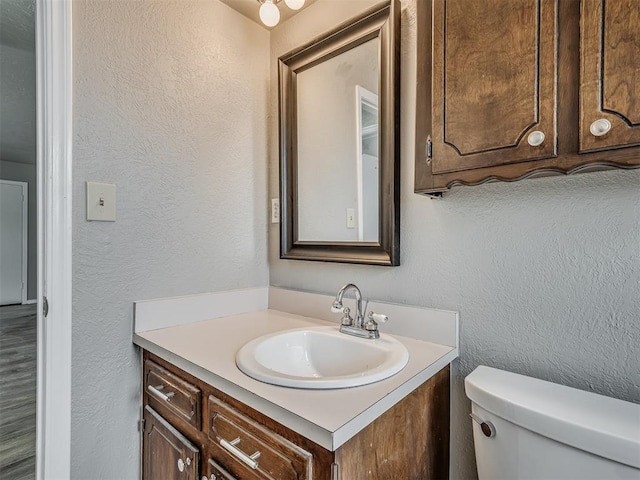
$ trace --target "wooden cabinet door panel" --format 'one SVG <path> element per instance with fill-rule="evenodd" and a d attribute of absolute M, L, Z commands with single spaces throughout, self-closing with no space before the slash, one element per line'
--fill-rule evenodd
<path fill-rule="evenodd" d="M 556 54 L 557 6 L 555 0 L 433 0 L 433 14 L 432 173 L 444 173 L 552 157 L 556 154 Z M 541 145 L 531 146 L 528 142 L 528 135 L 535 131 L 541 131 L 546 136 Z"/>
<path fill-rule="evenodd" d="M 580 148 L 583 152 L 640 145 L 640 0 L 581 0 L 581 69 L 580 114 Z M 611 128 L 609 132 L 601 136 L 594 135 L 590 129 L 593 122 L 603 118 L 610 122 Z"/>
<path fill-rule="evenodd" d="M 199 466 L 199 450 L 186 438 L 150 407 L 146 406 L 144 412 L 144 421 L 145 425 L 143 447 L 143 480 L 198 480 Z"/>
<path fill-rule="evenodd" d="M 201 480 L 239 480 L 230 473 L 213 459 L 209 459 L 206 465 L 206 472 Z"/>

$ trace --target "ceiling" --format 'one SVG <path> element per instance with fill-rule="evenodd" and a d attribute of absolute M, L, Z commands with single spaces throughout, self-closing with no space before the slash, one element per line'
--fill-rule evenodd
<path fill-rule="evenodd" d="M 35 51 L 35 0 L 0 0 L 0 44 L 24 50 Z"/>
<path fill-rule="evenodd" d="M 223 3 L 262 26 L 265 29 L 270 30 L 274 28 L 265 26 L 261 21 L 259 17 L 259 13 L 260 3 L 256 0 L 219 0 Z M 287 7 L 284 1 L 280 1 L 277 5 L 280 11 L 281 16 L 279 24 L 281 24 L 313 3 L 317 0 L 306 0 L 304 5 L 300 10 L 294 11 Z"/>

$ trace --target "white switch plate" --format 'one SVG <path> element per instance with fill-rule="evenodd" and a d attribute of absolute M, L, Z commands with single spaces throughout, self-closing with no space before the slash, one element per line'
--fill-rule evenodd
<path fill-rule="evenodd" d="M 116 221 L 116 185 L 92 182 L 87 182 L 87 190 L 86 194 L 87 202 L 87 220 L 100 221 Z"/>
<path fill-rule="evenodd" d="M 273 198 L 275 199 L 271 199 L 271 223 L 279 223 L 280 219 L 280 205 L 279 198 Z"/>
<path fill-rule="evenodd" d="M 347 208 L 346 210 L 347 224 L 347 228 L 355 228 L 355 212 L 354 208 Z"/>

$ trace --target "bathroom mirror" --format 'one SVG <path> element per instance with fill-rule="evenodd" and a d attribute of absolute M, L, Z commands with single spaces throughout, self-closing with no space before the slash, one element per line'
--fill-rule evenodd
<path fill-rule="evenodd" d="M 399 0 L 391 0 L 378 5 L 311 42 L 279 58 L 280 128 L 280 196 L 282 204 L 281 227 L 281 258 L 395 266 L 399 263 Z"/>

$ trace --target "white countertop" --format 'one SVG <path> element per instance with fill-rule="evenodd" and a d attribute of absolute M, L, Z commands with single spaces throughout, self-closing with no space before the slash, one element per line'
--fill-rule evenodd
<path fill-rule="evenodd" d="M 382 414 L 459 356 L 457 348 L 394 335 L 409 350 L 409 362 L 403 370 L 390 378 L 371 384 L 353 388 L 326 390 L 308 390 L 276 386 L 257 381 L 245 375 L 235 366 L 235 353 L 246 343 L 260 336 L 279 331 L 316 325 L 337 325 L 333 323 L 271 309 L 256 311 L 134 333 L 133 340 L 135 344 L 168 361 L 187 372 L 329 450 L 335 450 Z"/>

